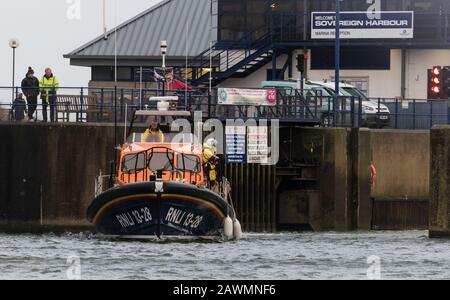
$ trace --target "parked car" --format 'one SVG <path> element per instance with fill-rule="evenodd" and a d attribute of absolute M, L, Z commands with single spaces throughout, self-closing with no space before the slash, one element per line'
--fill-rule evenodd
<path fill-rule="evenodd" d="M 303 91 L 304 100 L 308 103 L 311 110 L 314 111 L 317 109 L 317 116 L 320 120 L 323 126 L 327 126 L 333 123 L 334 89 L 321 85 L 309 82 L 304 82 Z M 300 82 L 291 80 L 286 80 L 282 81 L 262 81 L 261 88 L 267 89 L 269 88 L 284 89 L 287 96 L 295 96 L 296 91 L 300 90 Z M 339 122 L 350 124 L 351 122 L 351 115 L 348 113 L 340 113 L 337 117 Z M 350 101 L 341 102 L 342 107 L 338 110 L 350 112 L 351 108 L 351 104 Z M 351 95 L 341 88 L 340 90 L 339 96 L 345 99 L 349 99 Z"/>
<path fill-rule="evenodd" d="M 363 126 L 381 128 L 386 127 L 390 125 L 391 117 L 390 111 L 387 106 L 383 104 L 376 101 L 371 100 L 361 91 L 355 87 L 347 83 L 340 83 L 340 90 L 344 90 L 346 94 L 350 95 L 350 96 L 355 98 L 355 111 L 358 111 L 359 98 L 362 102 L 362 114 Z M 312 81 L 308 83 L 322 86 L 329 89 L 334 93 L 335 87 L 335 82 Z"/>

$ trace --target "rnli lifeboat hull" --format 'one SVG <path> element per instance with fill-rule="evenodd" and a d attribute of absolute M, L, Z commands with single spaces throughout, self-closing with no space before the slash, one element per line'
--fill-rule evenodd
<path fill-rule="evenodd" d="M 206 189 L 191 185 L 173 182 L 156 183 L 152 182 L 145 182 L 125 185 L 108 190 L 94 200 L 88 210 L 88 220 L 94 224 L 97 233 L 110 236 L 138 237 L 153 236 L 159 237 L 172 236 L 188 236 L 199 237 L 222 236 L 224 220 L 228 216 L 234 218 L 234 212 L 231 206 L 220 196 Z"/>

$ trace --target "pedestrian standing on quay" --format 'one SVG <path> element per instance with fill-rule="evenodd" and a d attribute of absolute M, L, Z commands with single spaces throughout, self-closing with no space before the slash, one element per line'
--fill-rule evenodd
<path fill-rule="evenodd" d="M 36 113 L 39 91 L 39 81 L 34 75 L 34 70 L 30 66 L 27 73 L 25 77 L 22 81 L 21 86 L 22 91 L 26 98 L 28 105 L 28 120 L 30 121 L 37 120 L 34 117 L 35 111 Z"/>
<path fill-rule="evenodd" d="M 59 83 L 58 79 L 54 75 L 51 68 L 46 68 L 45 73 L 40 82 L 39 87 L 41 91 L 41 96 L 43 108 L 43 122 L 47 122 L 47 108 L 50 104 L 50 118 L 51 122 L 55 122 L 56 98 L 57 91 L 59 87 Z"/>
<path fill-rule="evenodd" d="M 26 111 L 27 113 L 26 102 L 24 98 L 23 100 L 23 94 L 21 93 L 19 93 L 17 98 L 14 101 L 12 107 L 12 111 L 11 109 L 12 116 L 15 121 L 21 122 L 25 119 Z"/>

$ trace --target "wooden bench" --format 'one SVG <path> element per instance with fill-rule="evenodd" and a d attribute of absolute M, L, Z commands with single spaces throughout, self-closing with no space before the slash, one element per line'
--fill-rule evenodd
<path fill-rule="evenodd" d="M 101 113 L 101 109 L 96 96 L 91 96 L 87 95 L 82 97 L 82 100 L 80 95 L 57 95 L 56 106 L 57 118 L 58 122 L 61 118 L 63 122 L 69 122 L 70 114 L 76 114 L 76 122 L 83 121 L 99 121 L 95 118 Z M 59 113 L 62 113 L 62 117 L 63 118 L 59 117 Z"/>

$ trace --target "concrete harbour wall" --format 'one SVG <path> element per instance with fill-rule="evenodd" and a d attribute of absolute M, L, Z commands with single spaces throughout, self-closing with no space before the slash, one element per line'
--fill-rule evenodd
<path fill-rule="evenodd" d="M 401 198 L 405 199 L 414 198 L 428 198 L 430 190 L 429 187 L 430 174 L 429 170 L 430 160 L 430 131 L 375 130 L 370 133 L 373 160 L 377 169 L 378 177 L 376 185 L 372 193 L 373 198 L 392 198 L 397 199 Z"/>
<path fill-rule="evenodd" d="M 431 173 L 430 184 L 431 188 L 430 211 L 430 221 L 429 225 L 430 233 L 430 237 L 450 237 L 449 214 L 450 216 L 450 126 L 437 126 L 431 130 L 431 165 L 430 169 Z"/>
<path fill-rule="evenodd" d="M 280 202 L 289 201 L 291 209 L 286 209 L 285 215 L 280 211 L 281 219 L 295 219 L 293 207 L 305 207 L 297 212 L 297 220 L 304 223 L 307 218 L 313 230 L 374 230 L 428 229 L 429 214 L 430 144 L 430 131 L 414 131 L 390 130 L 302 128 L 293 130 L 291 152 L 298 156 L 313 155 L 319 162 L 318 190 L 311 193 L 300 188 L 291 190 L 288 201 L 280 198 Z M 377 181 L 373 187 L 371 183 L 370 166 L 373 161 L 377 171 Z M 307 198 L 308 205 L 303 204 Z"/>
<path fill-rule="evenodd" d="M 298 225 L 315 230 L 423 229 L 428 223 L 428 205 L 430 180 L 435 185 L 430 173 L 440 172 L 446 161 L 443 154 L 430 170 L 429 151 L 429 133 L 424 131 L 371 131 L 366 129 L 322 128 L 304 128 L 289 127 L 281 129 L 281 157 L 290 156 L 291 164 L 297 165 L 294 170 L 296 174 L 290 175 L 289 166 L 270 167 L 254 165 L 228 165 L 226 173 L 233 185 L 233 201 L 246 231 L 274 231 L 285 229 L 282 225 Z M 95 195 L 95 179 L 99 172 L 108 173 L 110 168 L 108 163 L 114 159 L 114 127 L 109 125 L 85 124 L 1 123 L 0 130 L 1 142 L 0 149 L 0 231 L 17 232 L 84 230 L 92 229 L 86 219 L 86 210 Z M 377 168 L 378 180 L 376 187 L 371 192 L 370 179 L 370 163 L 372 158 Z M 118 138 L 124 135 L 120 127 L 117 132 Z M 442 228 L 443 221 L 431 223 Z M 437 214 L 436 209 L 430 215 Z"/>
<path fill-rule="evenodd" d="M 82 229 L 90 227 L 86 219 L 86 210 L 92 200 L 95 193 L 95 178 L 101 169 L 105 171 L 109 170 L 108 161 L 113 160 L 114 126 L 86 125 L 29 124 L 0 124 L 0 135 L 3 141 L 0 145 L 0 208 L 0 226 L 10 231 L 30 232 L 48 227 L 56 232 L 60 226 L 62 231 L 68 228 Z"/>

